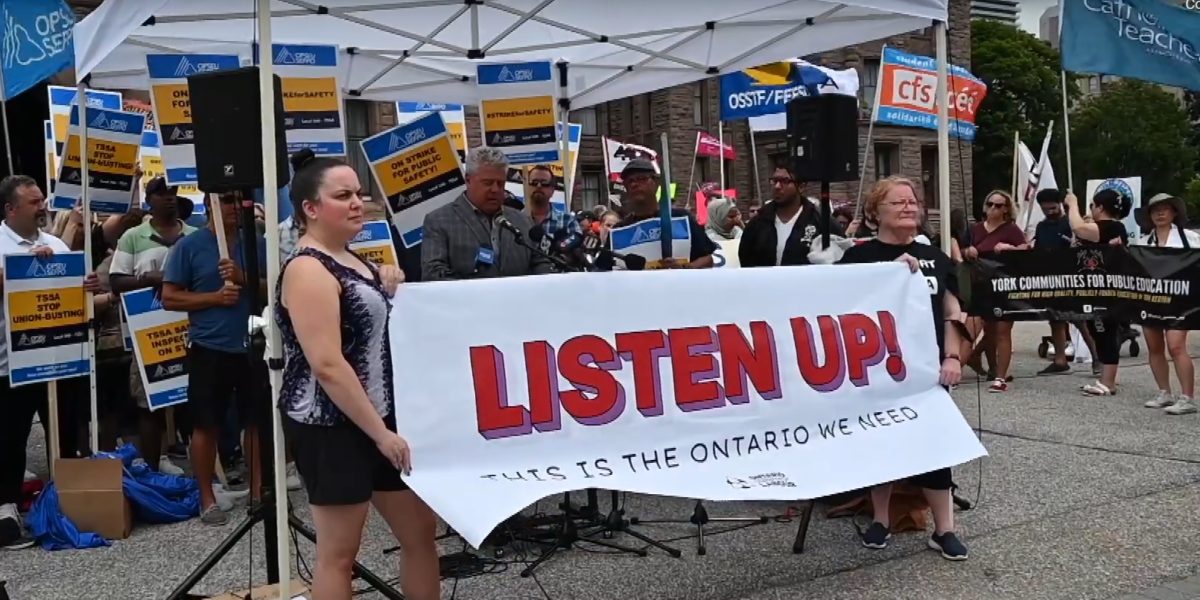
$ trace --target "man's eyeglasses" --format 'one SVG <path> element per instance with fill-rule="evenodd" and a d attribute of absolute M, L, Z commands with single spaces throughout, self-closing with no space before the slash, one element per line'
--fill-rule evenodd
<path fill-rule="evenodd" d="M 537 179 L 529 181 L 529 185 L 532 187 L 553 187 L 553 182 L 549 180 Z"/>
<path fill-rule="evenodd" d="M 794 179 L 787 177 L 773 177 L 769 179 L 769 183 L 773 185 L 788 185 L 794 183 Z"/>

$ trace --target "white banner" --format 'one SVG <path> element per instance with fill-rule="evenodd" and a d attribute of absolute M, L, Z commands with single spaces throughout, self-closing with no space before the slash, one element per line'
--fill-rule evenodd
<path fill-rule="evenodd" d="M 621 272 L 410 284 L 398 292 L 389 322 L 399 431 L 412 446 L 414 468 L 406 483 L 476 548 L 497 524 L 542 497 L 590 487 L 711 500 L 798 500 L 844 492 L 967 462 L 986 453 L 945 390 L 937 384 L 939 361 L 926 281 L 896 263 L 775 269 Z M 574 306 L 580 297 L 614 309 L 605 320 L 557 318 L 556 307 Z M 543 306 L 496 319 L 493 306 Z M 795 289 L 827 289 L 827 293 L 796 296 Z"/>
<path fill-rule="evenodd" d="M 81 251 L 56 254 L 44 260 L 28 253 L 3 256 L 4 300 L 7 330 L 9 377 L 12 386 L 68 378 L 88 373 L 90 369 L 88 346 L 88 323 L 85 312 L 86 297 L 82 286 L 85 269 L 84 255 Z"/>
<path fill-rule="evenodd" d="M 660 219 L 652 218 L 619 228 L 613 228 L 610 232 L 611 249 L 618 254 L 635 254 L 646 259 L 646 269 L 660 268 L 663 257 L 661 240 L 662 230 Z M 691 250 L 691 228 L 687 216 L 672 217 L 671 226 L 672 258 L 690 260 Z"/>
<path fill-rule="evenodd" d="M 147 395 L 149 409 L 153 411 L 187 401 L 188 382 L 187 363 L 188 331 L 189 321 L 186 313 L 164 310 L 158 293 L 152 287 L 121 294 L 124 311 L 128 321 L 134 351 L 143 385 Z"/>
<path fill-rule="evenodd" d="M 718 249 L 713 253 L 714 263 L 714 268 L 740 268 L 739 247 L 740 249 L 740 238 L 731 240 L 724 240 L 717 243 Z"/>

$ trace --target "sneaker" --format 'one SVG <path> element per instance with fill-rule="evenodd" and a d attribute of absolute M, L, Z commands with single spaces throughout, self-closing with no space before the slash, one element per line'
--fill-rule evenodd
<path fill-rule="evenodd" d="M 239 492 L 226 490 L 220 483 L 213 482 L 212 487 L 215 501 L 217 506 L 223 511 L 229 511 L 233 509 L 237 502 L 249 495 L 249 490 Z"/>
<path fill-rule="evenodd" d="M 33 481 L 39 479 L 37 475 L 29 470 L 24 470 L 23 482 Z"/>
<path fill-rule="evenodd" d="M 184 476 L 184 470 L 172 462 L 168 456 L 161 456 L 158 466 L 158 471 L 164 474 L 178 476 Z"/>
<path fill-rule="evenodd" d="M 295 466 L 294 463 L 288 463 L 287 468 L 287 474 L 285 480 L 286 489 L 289 491 L 299 491 L 302 487 L 302 483 Z"/>
<path fill-rule="evenodd" d="M 1168 391 L 1161 391 L 1161 389 L 1155 398 L 1144 403 L 1144 407 L 1159 409 L 1169 407 L 1175 404 L 1175 397 Z"/>
<path fill-rule="evenodd" d="M 32 547 L 36 541 L 26 533 L 15 504 L 0 505 L 0 549 L 9 550 L 18 550 Z"/>
<path fill-rule="evenodd" d="M 1002 379 L 997 379 L 989 386 L 988 393 L 1003 393 L 1008 391 L 1008 385 L 1006 381 Z"/>
<path fill-rule="evenodd" d="M 222 526 L 228 523 L 229 519 L 227 514 L 215 503 L 207 509 L 203 510 L 199 518 L 203 524 L 211 526 Z"/>
<path fill-rule="evenodd" d="M 1197 412 L 1197 407 L 1190 398 L 1180 395 L 1174 404 L 1165 408 L 1164 413 L 1172 415 L 1181 415 L 1195 413 Z"/>
<path fill-rule="evenodd" d="M 968 549 L 957 537 L 952 531 L 941 535 L 933 534 L 928 542 L 928 548 L 939 551 L 946 560 L 958 561 L 968 560 Z"/>
<path fill-rule="evenodd" d="M 878 522 L 873 522 L 863 535 L 862 540 L 863 547 L 874 549 L 882 549 L 886 548 L 891 535 L 888 527 Z"/>
<path fill-rule="evenodd" d="M 1065 355 L 1068 360 L 1074 359 L 1075 354 L 1075 350 L 1073 344 L 1067 343 L 1065 351 Z"/>
<path fill-rule="evenodd" d="M 1062 364 L 1052 363 L 1037 373 L 1039 376 L 1046 375 L 1055 375 L 1070 372 L 1071 369 L 1069 364 Z"/>

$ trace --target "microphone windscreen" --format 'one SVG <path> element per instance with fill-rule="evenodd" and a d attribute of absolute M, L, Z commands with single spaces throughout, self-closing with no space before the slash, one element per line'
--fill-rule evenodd
<path fill-rule="evenodd" d="M 597 221 L 592 223 L 591 228 L 591 232 L 596 234 L 600 234 L 602 228 L 601 223 Z"/>
<path fill-rule="evenodd" d="M 533 243 L 540 243 L 545 236 L 545 228 L 539 224 L 532 227 L 529 232 L 529 237 Z"/>

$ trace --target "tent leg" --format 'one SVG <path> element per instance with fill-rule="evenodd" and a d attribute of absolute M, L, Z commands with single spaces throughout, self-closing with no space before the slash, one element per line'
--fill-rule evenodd
<path fill-rule="evenodd" d="M 946 23 L 938 21 L 935 26 L 938 79 L 937 106 L 938 130 L 938 204 L 940 216 L 940 233 L 942 250 L 949 256 L 951 249 L 950 213 L 949 131 L 947 98 L 948 84 L 948 40 Z"/>

